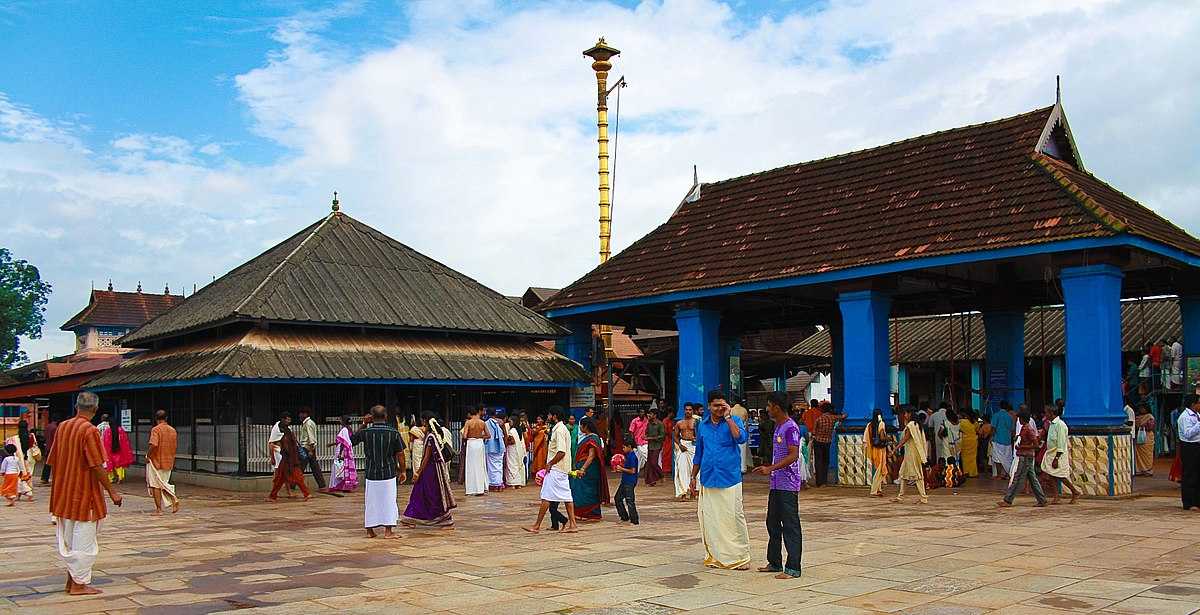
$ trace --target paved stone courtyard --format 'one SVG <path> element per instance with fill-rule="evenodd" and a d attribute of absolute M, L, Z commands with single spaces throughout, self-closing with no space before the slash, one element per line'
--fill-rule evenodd
<path fill-rule="evenodd" d="M 671 486 L 639 487 L 641 527 L 618 526 L 615 515 L 574 535 L 528 535 L 519 528 L 534 516 L 536 491 L 529 488 L 460 501 L 455 530 L 403 531 L 401 541 L 367 540 L 360 530 L 362 495 L 267 504 L 256 496 L 181 488 L 187 508 L 176 516 L 154 517 L 151 503 L 135 485 L 125 485 L 126 502 L 102 527 L 96 585 L 106 593 L 99 597 L 69 597 L 61 592 L 64 577 L 53 552 L 53 531 L 45 513 L 48 490 L 42 489 L 36 504 L 2 509 L 6 537 L 0 574 L 0 611 L 26 613 L 363 613 L 584 613 L 588 614 L 743 613 L 772 612 L 838 614 L 896 612 L 932 615 L 995 613 L 1032 614 L 1085 613 L 1184 614 L 1200 610 L 1200 514 L 1183 512 L 1168 492 L 1122 501 L 1091 501 L 1036 510 L 1028 496 L 1006 511 L 995 508 L 996 495 L 981 488 L 956 495 L 937 489 L 929 505 L 897 504 L 866 497 L 864 490 L 834 487 L 801 493 L 805 547 L 802 579 L 778 581 L 765 574 L 704 569 L 693 504 L 670 501 Z M 763 565 L 765 484 L 747 484 L 746 505 L 757 565 Z"/>

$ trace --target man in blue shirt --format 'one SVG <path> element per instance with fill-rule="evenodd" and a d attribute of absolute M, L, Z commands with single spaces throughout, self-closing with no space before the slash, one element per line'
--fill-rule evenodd
<path fill-rule="evenodd" d="M 690 489 L 694 493 L 698 491 L 698 515 L 706 554 L 705 565 L 709 567 L 739 570 L 749 570 L 750 552 L 749 534 L 743 507 L 740 445 L 747 441 L 747 431 L 741 419 L 731 415 L 731 408 L 723 392 L 716 390 L 708 394 L 708 416 L 696 425 L 696 436 Z"/>

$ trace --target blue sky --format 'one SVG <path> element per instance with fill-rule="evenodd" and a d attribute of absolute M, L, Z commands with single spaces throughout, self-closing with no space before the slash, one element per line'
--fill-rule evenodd
<path fill-rule="evenodd" d="M 569 283 L 594 265 L 595 224 L 594 77 L 581 52 L 602 35 L 622 51 L 613 72 L 631 84 L 623 90 L 613 246 L 620 250 L 665 219 L 691 185 L 693 163 L 706 182 L 1023 112 L 1053 103 L 1055 75 L 1062 74 L 1068 117 L 1089 170 L 1193 232 L 1200 230 L 1200 162 L 1195 152 L 1200 75 L 1200 14 L 1189 4 L 1166 1 L 1062 0 L 1053 3 L 935 2 L 894 0 L 767 2 L 672 0 L 644 2 L 465 2 L 9 2 L 0 5 L 0 201 L 15 209 L 0 243 L 36 265 L 54 286 L 44 338 L 24 344 L 33 360 L 71 351 L 72 338 L 56 328 L 86 303 L 89 285 L 180 289 L 211 280 L 323 215 L 335 189 L 347 213 L 504 293 Z"/>

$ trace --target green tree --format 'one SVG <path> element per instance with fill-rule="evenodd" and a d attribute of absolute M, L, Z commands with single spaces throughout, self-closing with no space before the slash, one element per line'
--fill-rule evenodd
<path fill-rule="evenodd" d="M 51 286 L 42 280 L 36 267 L 23 260 L 14 260 L 8 248 L 0 248 L 0 369 L 7 369 L 27 359 L 26 355 L 20 348 L 20 335 L 36 339 L 41 337 L 41 331 L 45 321 L 44 313 Z"/>

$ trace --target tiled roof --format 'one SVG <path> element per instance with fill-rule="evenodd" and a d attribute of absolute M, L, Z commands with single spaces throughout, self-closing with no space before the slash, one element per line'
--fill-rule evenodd
<path fill-rule="evenodd" d="M 904 363 L 947 362 L 952 358 L 956 361 L 985 359 L 986 337 L 982 316 L 975 314 L 893 319 L 889 322 L 890 360 L 892 364 Z M 1159 340 L 1171 340 L 1183 337 L 1178 299 L 1168 298 L 1122 302 L 1122 352 L 1139 352 L 1149 343 Z M 1027 357 L 1065 356 L 1065 343 L 1063 310 L 1061 306 L 1033 309 L 1025 315 L 1025 353 Z M 792 348 L 790 352 L 825 357 L 831 357 L 830 333 L 826 328 Z"/>
<path fill-rule="evenodd" d="M 421 380 L 553 382 L 586 381 L 591 378 L 581 366 L 533 342 L 510 337 L 473 336 L 469 338 L 390 331 L 369 331 L 365 333 L 345 329 L 291 328 L 278 327 L 267 330 L 252 328 L 246 331 L 142 353 L 89 382 L 88 387 L 184 381 L 216 376 L 253 379 Z"/>
<path fill-rule="evenodd" d="M 180 295 L 114 291 L 92 289 L 88 306 L 61 326 L 61 330 L 71 330 L 82 325 L 139 327 L 184 301 L 184 297 Z"/>
<path fill-rule="evenodd" d="M 237 320 L 250 320 L 428 330 L 459 331 L 555 338 L 565 333 L 556 324 L 472 280 L 339 211 L 333 213 L 235 269 L 193 294 L 178 308 L 156 319 L 121 340 L 123 345 L 137 345 Z"/>
<path fill-rule="evenodd" d="M 871 149 L 701 185 L 698 199 L 686 200 L 667 221 L 539 306 L 540 311 L 632 298 L 815 274 L 873 264 L 1087 237 L 1111 237 L 1126 231 L 1200 255 L 1200 243 L 1162 218 L 1082 171 L 1038 152 L 1047 133 L 1059 144 L 1066 124 L 1057 105 L 1000 120 L 930 134 Z"/>

